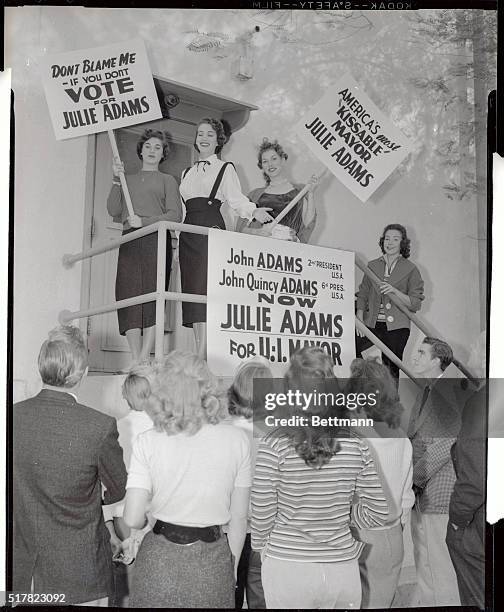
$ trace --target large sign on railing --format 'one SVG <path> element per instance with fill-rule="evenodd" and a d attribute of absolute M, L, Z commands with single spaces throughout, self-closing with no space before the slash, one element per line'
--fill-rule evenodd
<path fill-rule="evenodd" d="M 155 120 L 162 116 L 143 40 L 138 39 L 94 48 L 74 51 L 46 57 L 41 60 L 43 82 L 55 134 L 58 140 L 100 132 Z"/>
<path fill-rule="evenodd" d="M 354 253 L 345 251 L 236 233 L 210 229 L 209 240 L 208 300 L 207 304 L 208 362 L 211 369 L 217 375 L 232 376 L 243 360 L 261 355 L 270 361 L 273 374 L 281 376 L 293 352 L 306 345 L 319 345 L 331 356 L 336 367 L 335 372 L 343 376 L 348 375 L 350 362 L 355 356 L 354 325 Z"/>

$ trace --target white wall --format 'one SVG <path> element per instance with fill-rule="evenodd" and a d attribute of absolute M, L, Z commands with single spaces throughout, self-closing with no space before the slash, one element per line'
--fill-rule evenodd
<path fill-rule="evenodd" d="M 424 275 L 427 297 L 422 313 L 465 357 L 466 349 L 479 332 L 480 300 L 478 285 L 477 214 L 475 198 L 459 202 L 447 200 L 442 189 L 454 170 L 443 168 L 433 152 L 455 109 L 442 114 L 436 102 L 409 82 L 410 77 L 431 76 L 439 62 L 450 63 L 450 56 L 431 57 L 419 42 L 412 45 L 411 25 L 405 12 L 368 12 L 350 37 L 344 25 L 331 28 L 316 22 L 317 12 L 275 12 L 276 19 L 285 25 L 283 31 L 273 27 L 270 17 L 258 11 L 118 10 L 65 7 L 23 7 L 6 9 L 6 66 L 12 66 L 15 96 L 16 126 L 14 378 L 27 381 L 30 393 L 37 388 L 36 355 L 48 329 L 55 326 L 60 309 L 78 309 L 80 300 L 80 264 L 68 272 L 61 267 L 61 255 L 82 249 L 87 138 L 56 142 L 37 69 L 39 56 L 141 37 L 146 41 L 153 73 L 257 105 L 261 109 L 253 113 L 247 126 L 234 135 L 224 154 L 237 163 L 244 190 L 262 185 L 262 176 L 256 165 L 256 147 L 264 136 L 278 139 L 288 151 L 292 177 L 300 183 L 321 167 L 292 131 L 298 117 L 322 96 L 325 87 L 349 70 L 371 98 L 415 143 L 415 152 L 364 205 L 334 178 L 326 178 L 316 193 L 319 219 L 313 240 L 321 245 L 354 250 L 369 259 L 379 255 L 377 241 L 383 227 L 392 221 L 406 224 L 412 239 L 412 258 Z M 229 40 L 260 23 L 261 32 L 254 36 L 254 78 L 244 82 L 232 78 L 232 58 L 238 49 L 227 44 L 210 52 L 193 53 L 186 47 L 196 36 L 187 31 L 224 32 Z M 408 356 L 416 341 L 410 342 Z"/>

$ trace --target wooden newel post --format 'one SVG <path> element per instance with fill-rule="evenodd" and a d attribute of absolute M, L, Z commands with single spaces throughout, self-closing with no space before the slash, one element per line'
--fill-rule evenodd
<path fill-rule="evenodd" d="M 129 192 L 124 172 L 120 172 L 119 177 L 124 195 L 126 204 L 128 211 L 129 216 L 133 216 L 135 214 Z M 113 130 L 109 130 L 107 131 L 113 154 L 114 159 L 119 162 L 121 161 L 115 137 L 115 134 Z"/>

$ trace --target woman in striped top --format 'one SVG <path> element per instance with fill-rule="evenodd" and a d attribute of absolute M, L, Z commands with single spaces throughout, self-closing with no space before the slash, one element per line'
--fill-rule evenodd
<path fill-rule="evenodd" d="M 350 517 L 353 502 L 360 522 L 370 527 L 382 525 L 388 517 L 388 506 L 366 442 L 350 433 L 334 428 L 302 426 L 272 432 L 259 444 L 252 493 L 252 548 L 262 551 L 262 579 L 267 608 L 358 608 L 362 599 L 358 560 L 363 544 L 353 538 L 350 529 Z M 328 355 L 319 347 L 305 347 L 293 356 L 285 379 L 290 390 L 299 389 L 311 382 L 307 389 L 313 390 L 315 380 L 334 378 L 332 363 Z M 343 416 L 334 405 L 303 411 L 309 422 L 312 416 Z"/>

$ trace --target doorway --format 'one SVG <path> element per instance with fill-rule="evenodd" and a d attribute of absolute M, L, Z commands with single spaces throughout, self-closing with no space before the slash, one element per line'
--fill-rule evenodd
<path fill-rule="evenodd" d="M 178 184 L 183 170 L 193 164 L 196 154 L 194 147 L 195 126 L 202 117 L 209 116 L 226 120 L 234 133 L 246 124 L 251 111 L 257 107 L 159 77 L 153 77 L 163 114 L 163 119 L 116 130 L 115 134 L 119 152 L 127 174 L 138 172 L 142 166 L 136 152 L 136 144 L 144 130 L 149 128 L 166 131 L 170 137 L 170 155 L 160 166 L 160 171 L 172 175 Z M 107 133 L 100 133 L 89 137 L 84 249 L 100 245 L 121 236 L 122 224 L 114 222 L 108 214 L 106 205 L 112 182 L 112 153 Z M 120 371 L 129 365 L 131 359 L 126 338 L 118 333 L 117 312 L 88 317 L 86 330 L 89 350 L 89 369 L 95 373 L 111 373 Z M 81 308 L 91 308 L 115 302 L 115 281 L 118 253 L 118 248 L 85 261 L 83 265 Z M 164 353 L 174 349 L 196 350 L 192 330 L 182 327 L 181 303 L 167 301 L 165 331 Z M 169 290 L 180 291 L 180 278 L 177 257 L 174 256 Z M 228 224 L 229 211 L 223 207 L 223 215 Z M 174 235 L 172 247 L 176 253 L 177 239 Z"/>

